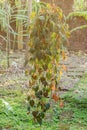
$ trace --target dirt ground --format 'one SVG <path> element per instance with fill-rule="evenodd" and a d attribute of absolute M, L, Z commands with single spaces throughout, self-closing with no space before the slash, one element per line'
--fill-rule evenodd
<path fill-rule="evenodd" d="M 16 52 L 10 54 L 10 67 L 8 70 L 6 67 L 6 56 L 5 52 L 1 52 L 0 57 L 0 88 L 3 87 L 3 89 L 8 88 L 13 89 L 17 87 L 15 86 L 20 86 L 20 88 L 25 89 L 27 89 L 29 87 L 28 84 L 28 77 L 25 76 L 25 69 L 23 65 L 24 65 L 24 61 L 25 53 L 23 52 L 18 52 L 14 53 Z M 67 52 L 67 59 L 65 61 L 61 61 L 60 63 L 65 65 L 67 69 L 67 71 L 65 72 L 63 72 L 63 74 L 61 78 L 60 85 L 61 88 L 66 89 L 72 88 L 79 80 L 87 71 L 87 54 L 82 52 L 74 53 L 76 52 Z M 16 85 L 17 84 L 19 85 Z"/>

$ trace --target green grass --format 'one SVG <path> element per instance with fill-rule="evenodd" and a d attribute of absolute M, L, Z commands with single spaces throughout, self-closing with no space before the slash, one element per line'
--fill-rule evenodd
<path fill-rule="evenodd" d="M 26 102 L 26 95 L 21 94 L 21 92 L 15 91 L 14 92 L 16 96 L 13 96 L 13 97 L 9 95 L 9 91 L 6 91 L 1 94 L 5 96 L 3 96 L 5 101 L 7 101 L 13 109 L 13 112 L 9 111 L 4 107 L 6 106 L 0 107 L 1 108 L 0 111 L 0 126 L 2 129 L 7 128 L 10 130 L 34 130 L 32 129 L 37 130 L 47 129 L 50 130 L 50 122 L 46 123 L 48 122 L 44 122 L 43 126 L 41 128 L 40 125 L 36 124 L 34 124 L 34 121 L 33 123 L 31 115 L 27 115 L 27 106 L 25 100 Z M 59 127 L 56 125 L 56 127 L 55 126 L 55 124 L 53 124 L 52 129 L 54 128 Z"/>
<path fill-rule="evenodd" d="M 76 84 L 74 88 L 69 92 L 68 92 L 64 95 L 63 96 L 65 103 L 65 107 L 61 109 L 59 108 L 58 104 L 56 104 L 52 112 L 52 110 L 49 111 L 50 115 L 50 117 L 46 118 L 43 122 L 42 126 L 40 126 L 32 121 L 32 119 L 31 115 L 27 115 L 26 95 L 26 94 L 21 93 L 21 91 L 15 90 L 14 91 L 10 90 L 4 90 L 0 89 L 0 94 L 2 94 L 2 97 L 0 97 L 1 98 L 2 98 L 9 103 L 13 109 L 13 113 L 12 111 L 8 111 L 1 103 L 0 106 L 0 127 L 3 130 L 7 128 L 7 130 L 87 130 L 87 93 L 87 86 L 86 88 L 87 82 L 87 74 L 85 74 L 80 80 L 78 84 Z M 79 90 L 79 92 L 74 92 L 77 90 Z"/>

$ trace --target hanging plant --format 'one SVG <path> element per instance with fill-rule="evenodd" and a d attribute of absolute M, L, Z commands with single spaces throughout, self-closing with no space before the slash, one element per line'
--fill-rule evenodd
<path fill-rule="evenodd" d="M 44 119 L 46 112 L 51 106 L 51 102 L 49 101 L 53 100 L 56 102 L 60 101 L 60 98 L 58 94 L 58 86 L 62 72 L 62 67 L 59 63 L 61 58 L 65 59 L 65 53 L 63 49 L 66 43 L 67 43 L 67 39 L 69 35 L 68 26 L 66 23 L 65 18 L 63 14 L 61 9 L 59 7 L 53 6 L 46 4 L 46 9 L 43 9 L 39 11 L 38 15 L 34 15 L 34 17 L 35 18 L 31 19 L 31 23 L 29 27 L 30 38 L 29 45 L 30 49 L 29 51 L 30 55 L 30 59 L 29 62 L 32 66 L 32 70 L 31 68 L 29 72 L 30 76 L 29 83 L 30 90 L 29 88 L 28 101 L 28 113 L 31 113 L 35 121 L 36 121 L 40 124 L 42 124 L 42 120 Z"/>

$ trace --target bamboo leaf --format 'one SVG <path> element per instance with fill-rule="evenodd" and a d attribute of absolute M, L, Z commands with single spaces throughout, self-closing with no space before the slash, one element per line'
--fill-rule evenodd
<path fill-rule="evenodd" d="M 82 28 L 87 28 L 87 25 L 84 25 L 77 27 L 71 30 L 70 33 L 72 33 L 77 30 L 84 29 Z"/>

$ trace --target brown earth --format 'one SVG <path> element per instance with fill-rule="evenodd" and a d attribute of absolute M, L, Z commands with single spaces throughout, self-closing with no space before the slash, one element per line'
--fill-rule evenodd
<path fill-rule="evenodd" d="M 2 85 L 4 84 L 6 88 L 14 89 L 16 86 L 16 84 L 19 84 L 19 86 L 24 88 L 27 89 L 28 87 L 29 86 L 25 83 L 28 82 L 28 77 L 25 76 L 25 70 L 27 69 L 23 67 L 24 63 L 24 59 L 25 53 L 23 52 L 17 52 L 16 50 L 16 53 L 11 53 L 10 56 L 10 67 L 8 70 L 6 67 L 6 62 L 7 64 L 6 58 L 6 54 L 2 52 L 2 54 L 0 54 L 0 87 L 4 86 Z M 65 65 L 67 69 L 66 71 L 63 71 L 63 74 L 61 78 L 60 85 L 61 89 L 69 90 L 70 89 L 74 87 L 74 86 L 85 73 L 87 73 L 87 54 L 86 54 L 82 52 L 77 53 L 73 52 L 67 52 L 67 59 L 64 61 L 61 60 L 60 64 Z M 10 79 L 11 83 L 7 84 L 7 83 Z M 29 68 L 29 67 L 27 68 L 28 70 Z M 6 86 L 5 84 L 6 82 Z"/>
<path fill-rule="evenodd" d="M 70 42 L 70 46 L 69 49 L 72 50 L 76 51 L 80 50 L 85 51 L 87 52 L 87 28 L 83 28 L 85 29 L 78 30 L 72 33 L 69 41 Z M 74 18 L 69 21 L 70 30 L 71 29 L 72 29 L 82 25 L 87 25 L 87 21 L 85 20 L 81 17 L 80 18 L 76 17 L 78 18 Z"/>

